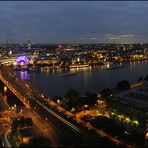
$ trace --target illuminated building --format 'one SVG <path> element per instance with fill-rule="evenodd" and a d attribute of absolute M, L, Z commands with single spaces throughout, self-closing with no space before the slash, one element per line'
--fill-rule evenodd
<path fill-rule="evenodd" d="M 20 56 L 16 61 L 17 64 L 20 65 L 26 65 L 30 63 L 28 62 L 30 62 L 28 58 L 24 56 Z"/>

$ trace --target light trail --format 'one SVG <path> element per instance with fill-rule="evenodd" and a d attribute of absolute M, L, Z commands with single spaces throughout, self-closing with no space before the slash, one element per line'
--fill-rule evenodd
<path fill-rule="evenodd" d="M 75 125 L 74 125 L 69 122 L 62 117 L 57 114 L 48 108 L 40 102 L 37 100 L 36 99 L 36 103 L 37 103 L 41 106 L 47 111 L 56 117 L 61 121 L 65 123 L 65 124 L 69 126 L 73 129 L 79 133 L 80 133 L 79 127 L 78 129 Z"/>

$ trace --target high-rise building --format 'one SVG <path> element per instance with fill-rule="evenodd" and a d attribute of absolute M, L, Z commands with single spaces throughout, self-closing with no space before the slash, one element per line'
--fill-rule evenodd
<path fill-rule="evenodd" d="M 27 47 L 29 49 L 31 49 L 31 40 L 28 40 Z"/>

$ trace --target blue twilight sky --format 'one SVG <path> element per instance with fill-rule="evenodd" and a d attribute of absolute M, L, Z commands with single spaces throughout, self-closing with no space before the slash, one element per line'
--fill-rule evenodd
<path fill-rule="evenodd" d="M 41 2 L 33 2 L 29 1 L 23 2 L 13 2 L 15 1 L 8 2 L 4 2 L 0 1 L 0 42 L 6 42 L 6 38 L 8 37 L 10 43 L 16 42 L 18 43 L 23 42 L 27 42 L 28 39 L 35 43 L 58 43 L 60 42 L 67 43 L 71 42 L 76 43 L 129 43 L 144 42 L 148 42 L 148 2 L 135 2 L 131 1 L 121 2 L 113 2 L 109 1 L 100 2 L 95 1 L 93 2 L 75 1 L 67 2 L 69 1 Z"/>

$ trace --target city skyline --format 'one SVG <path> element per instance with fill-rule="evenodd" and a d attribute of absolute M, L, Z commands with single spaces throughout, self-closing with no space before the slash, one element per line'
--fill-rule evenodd
<path fill-rule="evenodd" d="M 1 29 L 0 42 L 5 42 L 8 37 L 10 43 L 16 43 L 25 42 L 29 39 L 34 43 L 142 43 L 147 43 L 148 41 L 147 24 L 148 20 L 146 17 L 148 13 L 148 2 L 84 2 L 74 1 L 76 2 L 25 2 L 1 2 L 0 8 L 1 16 L 1 22 L 0 27 Z"/>

